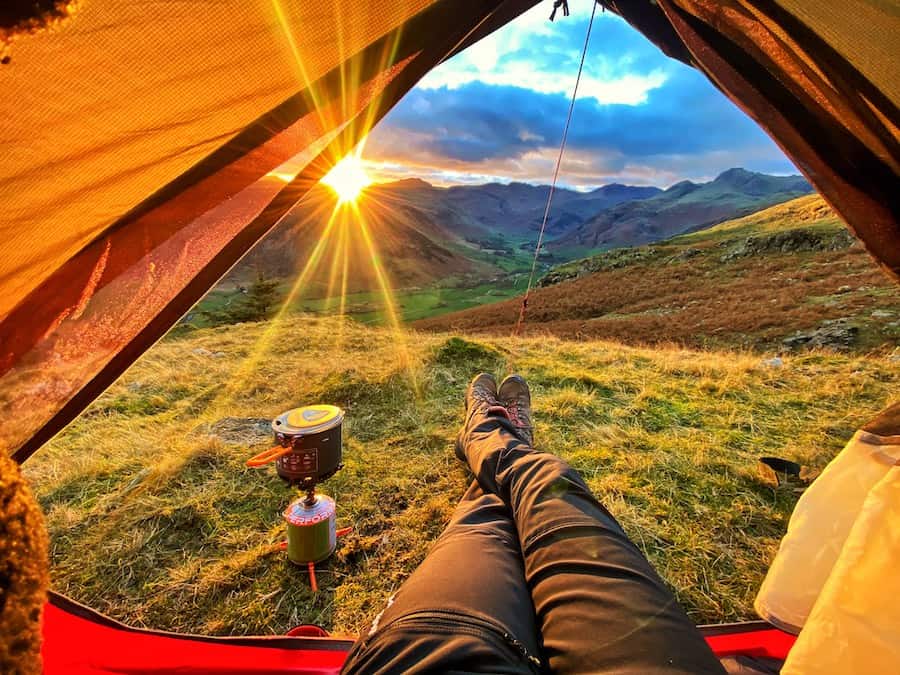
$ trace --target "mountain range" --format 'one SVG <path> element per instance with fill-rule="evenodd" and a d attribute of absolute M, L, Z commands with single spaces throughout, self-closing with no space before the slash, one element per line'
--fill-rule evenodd
<path fill-rule="evenodd" d="M 576 248 L 592 250 L 624 247 L 654 242 L 686 232 L 699 230 L 813 192 L 810 184 L 800 176 L 773 176 L 735 168 L 723 172 L 714 180 L 706 183 L 680 182 L 661 192 L 646 199 L 626 202 L 601 211 L 572 228 L 551 244 L 551 248 Z"/>
<path fill-rule="evenodd" d="M 348 292 L 378 289 L 381 282 L 373 264 L 373 254 L 388 273 L 391 284 L 397 287 L 419 286 L 456 275 L 489 276 L 496 271 L 494 267 L 478 260 L 457 236 L 426 211 L 400 201 L 365 199 L 360 201 L 359 215 L 351 210 L 341 209 L 332 223 L 330 218 L 335 206 L 335 198 L 330 189 L 320 185 L 316 187 L 261 241 L 248 254 L 229 276 L 232 281 L 249 281 L 261 270 L 267 277 L 295 279 L 305 270 L 304 285 L 311 296 L 320 296 L 328 290 L 342 287 Z M 370 247 L 367 238 L 375 245 Z"/>
<path fill-rule="evenodd" d="M 536 237 L 543 218 L 550 186 L 519 183 L 500 184 L 496 183 L 470 186 L 436 187 L 418 179 L 410 179 L 374 186 L 369 191 L 370 195 L 409 204 L 430 215 L 456 234 L 464 236 L 482 236 L 486 234 L 500 234 L 516 237 Z M 555 190 L 547 231 L 552 235 L 564 234 L 604 210 L 624 202 L 646 199 L 662 192 L 658 187 L 609 184 L 587 192 L 580 192 L 563 188 Z"/>
<path fill-rule="evenodd" d="M 528 268 L 543 217 L 549 188 L 520 183 L 438 187 L 416 178 L 369 186 L 358 204 L 372 241 L 383 254 L 381 260 L 394 287 L 420 286 L 450 277 L 486 278 Z M 544 242 L 549 261 L 562 262 L 605 249 L 637 245 L 662 240 L 678 234 L 702 229 L 811 192 L 811 185 L 800 176 L 773 176 L 734 168 L 705 183 L 680 182 L 664 190 L 657 187 L 611 184 L 583 192 L 563 188 L 555 190 Z M 293 277 L 302 269 L 325 231 L 335 198 L 328 189 L 319 185 L 247 257 L 231 278 L 248 278 L 253 270 L 264 269 L 268 276 Z M 348 264 L 347 291 L 372 289 L 377 280 L 370 263 L 371 253 L 353 225 L 345 238 Z M 336 270 L 343 269 L 343 245 L 338 240 L 336 227 L 319 251 L 322 262 L 309 276 L 309 285 L 333 289 Z"/>

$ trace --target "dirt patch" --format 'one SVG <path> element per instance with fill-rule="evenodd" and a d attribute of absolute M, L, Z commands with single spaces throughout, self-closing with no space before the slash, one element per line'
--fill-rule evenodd
<path fill-rule="evenodd" d="M 270 419 L 251 417 L 246 418 L 240 417 L 226 417 L 214 423 L 201 427 L 201 433 L 216 437 L 224 443 L 243 445 L 251 445 L 271 440 L 273 434 Z"/>

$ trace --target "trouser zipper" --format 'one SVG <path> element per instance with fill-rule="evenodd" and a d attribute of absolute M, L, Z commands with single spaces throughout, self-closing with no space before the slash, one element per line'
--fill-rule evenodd
<path fill-rule="evenodd" d="M 529 653 L 525 645 L 501 627 L 493 623 L 478 617 L 451 612 L 431 611 L 421 611 L 409 614 L 396 619 L 382 629 L 386 631 L 398 626 L 405 625 L 413 625 L 423 628 L 428 628 L 439 625 L 455 632 L 472 634 L 478 637 L 498 639 L 527 662 L 535 672 L 542 673 L 542 664 L 539 658 Z"/>

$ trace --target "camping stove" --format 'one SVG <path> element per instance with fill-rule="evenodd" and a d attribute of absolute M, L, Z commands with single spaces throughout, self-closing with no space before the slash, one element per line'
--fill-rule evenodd
<path fill-rule="evenodd" d="M 336 548 L 337 538 L 352 528 L 336 529 L 336 505 L 333 499 L 316 491 L 316 485 L 335 474 L 342 467 L 342 425 L 345 411 L 333 405 L 311 405 L 290 410 L 276 417 L 272 423 L 276 445 L 247 461 L 248 466 L 258 468 L 274 461 L 277 474 L 291 486 L 297 486 L 304 494 L 290 504 L 283 513 L 286 525 L 287 539 L 282 545 L 292 563 L 308 566 L 312 590 L 317 590 L 314 565 L 330 556 Z"/>

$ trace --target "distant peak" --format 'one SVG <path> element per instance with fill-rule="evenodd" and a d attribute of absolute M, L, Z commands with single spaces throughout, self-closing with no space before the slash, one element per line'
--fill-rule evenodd
<path fill-rule="evenodd" d="M 757 175 L 761 175 L 754 172 L 752 172 L 741 167 L 734 167 L 723 172 L 715 179 L 716 181 L 725 180 L 741 179 Z"/>
<path fill-rule="evenodd" d="M 787 190 L 791 191 L 806 192 L 812 189 L 806 179 L 798 175 L 773 175 L 751 171 L 741 168 L 732 168 L 720 174 L 711 184 L 751 194 L 763 194 Z"/>
<path fill-rule="evenodd" d="M 689 180 L 684 180 L 674 184 L 664 191 L 667 193 L 685 193 L 691 191 L 700 187 L 700 185 Z"/>
<path fill-rule="evenodd" d="M 431 188 L 434 186 L 422 179 L 413 177 L 390 182 L 376 184 L 380 187 L 408 189 L 417 188 Z"/>

